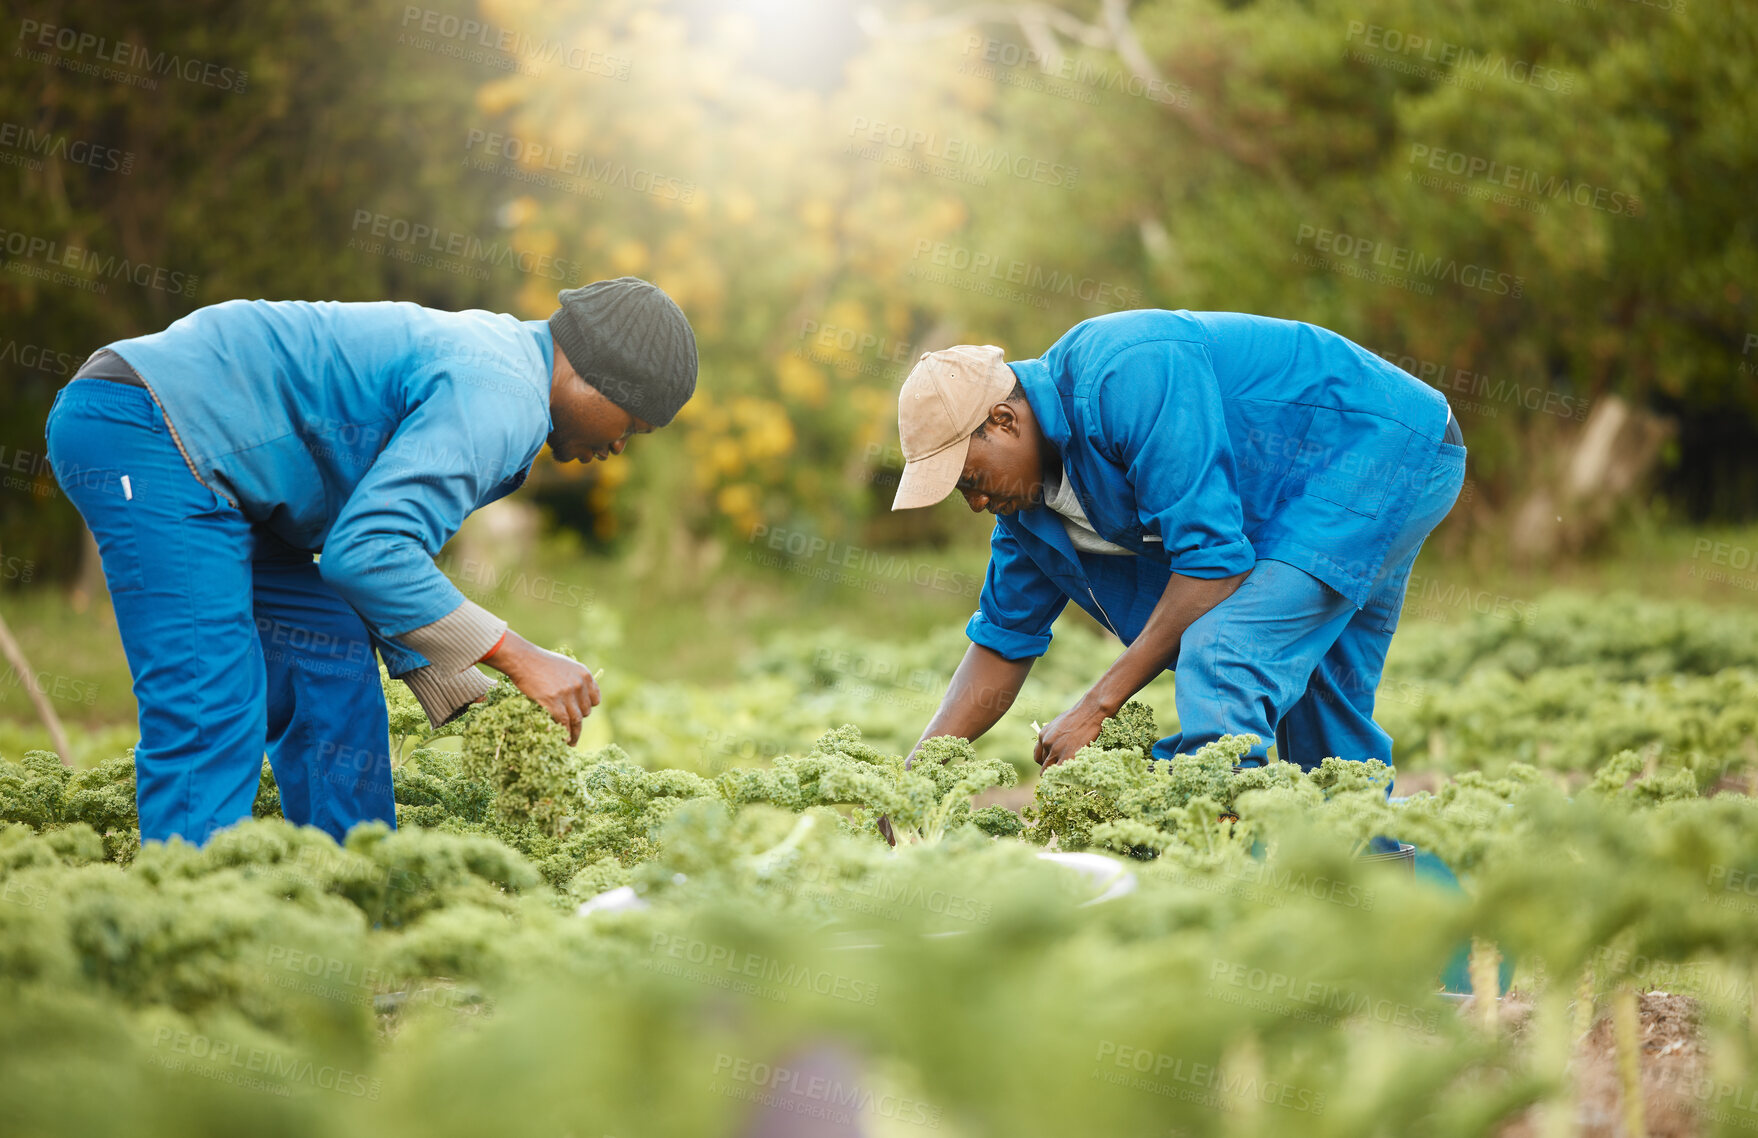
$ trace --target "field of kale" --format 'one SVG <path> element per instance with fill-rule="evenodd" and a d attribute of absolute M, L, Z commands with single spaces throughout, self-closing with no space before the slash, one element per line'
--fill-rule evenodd
<path fill-rule="evenodd" d="M 127 755 L 71 772 L 47 751 L 0 759 L 0 1110 L 9 1134 L 536 1135 L 1707 1135 L 1758 1129 L 1758 616 L 1684 603 L 1552 593 L 1521 611 L 1402 629 L 1381 692 L 1380 717 L 1400 741 L 1399 785 L 1379 763 L 1235 770 L 1231 742 L 1151 769 L 1143 750 L 1171 726 L 1162 681 L 1118 716 L 1092 748 L 1026 786 L 1029 718 L 1045 719 L 1113 649 L 1075 629 L 1060 636 L 1012 716 L 976 747 L 942 739 L 908 770 L 901 760 L 937 694 L 958 636 L 904 644 L 776 637 L 733 685 L 639 684 L 573 750 L 539 709 L 505 687 L 437 738 L 391 684 L 398 828 L 358 827 L 344 845 L 283 822 L 267 768 L 253 821 L 192 846 L 139 846 Z M 1389 838 L 1418 846 L 1418 865 L 1363 857 Z"/>

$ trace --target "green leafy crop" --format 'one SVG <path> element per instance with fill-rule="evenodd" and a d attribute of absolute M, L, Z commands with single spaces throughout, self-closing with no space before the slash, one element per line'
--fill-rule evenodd
<path fill-rule="evenodd" d="M 1758 950 L 1754 802 L 1739 792 L 1699 797 L 1698 772 L 1645 751 L 1617 753 L 1574 776 L 1512 762 L 1394 801 L 1385 765 L 1329 758 L 1308 773 L 1281 762 L 1235 771 L 1254 740 L 1236 737 L 1163 763 L 1149 760 L 1158 732 L 1146 705 L 1128 705 L 1088 748 L 1040 776 L 1023 814 L 971 798 L 1014 782 L 1014 767 L 952 737 L 927 740 L 912 764 L 844 724 L 801 752 L 704 777 L 616 746 L 577 752 L 525 697 L 505 689 L 464 718 L 456 741 L 415 736 L 393 772 L 400 828 L 359 826 L 343 844 L 281 819 L 272 773 L 265 773 L 255 818 L 196 848 L 180 842 L 136 848 L 127 757 L 74 773 L 39 752 L 0 770 L 0 1112 L 47 1121 L 90 1108 L 111 1132 L 166 1118 L 302 1135 L 346 1131 L 381 1079 L 376 1130 L 629 1133 L 666 1102 L 666 1133 L 739 1132 L 754 1101 L 702 1086 L 789 1095 L 754 1072 L 804 1069 L 830 1047 L 851 1066 L 836 1092 L 854 1102 L 918 1103 L 974 1133 L 1308 1134 L 1317 1120 L 1342 1132 L 1483 1133 L 1535 1102 L 1559 1109 L 1569 1073 L 1570 1003 L 1590 1014 L 1642 973 L 1695 1000 L 1718 1061 L 1738 1070 Z M 1450 955 L 1474 938 L 1511 956 L 1537 999 L 1530 1037 L 1487 1034 L 1433 995 Z M 1359 856 L 1376 836 L 1415 842 L 1453 867 L 1464 889 L 1447 891 Z M 196 1050 L 254 1063 L 276 1094 L 209 1097 L 235 1067 Z M 125 1120 L 66 1081 L 101 1073 L 132 1113 Z M 304 1067 L 364 1078 L 358 1097 L 301 1078 Z M 1051 865 L 1045 847 L 1086 857 Z"/>
<path fill-rule="evenodd" d="M 575 777 L 577 763 L 567 741 L 567 732 L 540 707 L 503 679 L 489 692 L 483 704 L 473 709 L 463 733 L 462 773 L 495 789 L 494 816 L 501 825 L 531 824 L 552 837 L 566 831 L 583 810 Z"/>
<path fill-rule="evenodd" d="M 1114 718 L 1106 719 L 1096 740 L 1067 761 L 1048 768 L 1040 779 L 1034 801 L 1025 811 L 1027 840 L 1072 851 L 1096 847 L 1148 857 L 1164 853 L 1182 832 L 1189 837 L 1193 818 L 1201 819 L 1204 833 L 1244 790 L 1283 784 L 1298 777 L 1298 771 L 1285 763 L 1235 774 L 1233 768 L 1257 741 L 1253 736 L 1227 737 L 1190 755 L 1179 755 L 1166 762 L 1151 762 L 1151 750 L 1159 735 L 1151 709 L 1138 701 L 1129 701 Z M 1193 813 L 1188 808 L 1199 801 L 1203 805 Z"/>
<path fill-rule="evenodd" d="M 0 757 L 0 822 L 21 822 L 43 832 L 65 826 L 84 825 L 101 836 L 108 858 L 126 863 L 139 847 L 133 755 L 103 761 L 76 773 L 63 766 L 52 751 L 30 751 L 17 764 Z"/>

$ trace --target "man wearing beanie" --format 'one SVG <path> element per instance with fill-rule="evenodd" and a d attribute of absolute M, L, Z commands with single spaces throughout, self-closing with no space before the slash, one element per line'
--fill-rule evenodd
<path fill-rule="evenodd" d="M 475 664 L 498 669 L 577 737 L 600 693 L 587 667 L 532 645 L 458 591 L 431 560 L 471 512 L 518 489 L 545 442 L 557 460 L 587 462 L 622 453 L 630 438 L 667 425 L 694 391 L 698 363 L 692 329 L 675 303 L 653 284 L 627 277 L 566 291 L 547 322 L 482 311 L 446 312 L 404 303 L 231 301 L 198 310 L 161 332 L 115 343 L 93 355 L 58 396 L 48 420 L 49 457 L 57 479 L 96 537 L 140 712 L 136 773 L 142 839 L 204 841 L 220 828 L 250 817 L 266 750 L 289 821 L 318 826 L 339 839 L 362 820 L 394 821 L 386 709 L 373 652 L 410 688 L 436 727 L 454 717 L 492 686 Z"/>
<path fill-rule="evenodd" d="M 1462 485 L 1466 450 L 1446 400 L 1432 388 L 1337 334 L 1310 324 L 1232 313 L 1145 310 L 1108 314 L 1076 325 L 1040 358 L 1007 363 L 998 347 L 960 347 L 924 355 L 899 392 L 899 426 L 905 465 L 893 509 L 929 506 L 957 490 L 972 510 L 997 515 L 985 583 L 967 631 L 972 644 L 923 736 L 976 738 L 1000 720 L 1051 637 L 1051 625 L 1071 599 L 1127 646 L 1080 700 L 1041 731 L 1036 757 L 1043 766 L 1063 761 L 1096 738 L 1101 722 L 1167 668 L 1175 669 L 1179 734 L 1160 740 L 1153 755 L 1164 760 L 1230 734 L 1260 738 L 1246 764 L 1262 763 L 1273 739 L 1280 759 L 1311 769 L 1327 756 L 1392 763 L 1391 738 L 1373 722 L 1375 695 L 1414 559 L 1426 535 L 1446 516 Z"/>

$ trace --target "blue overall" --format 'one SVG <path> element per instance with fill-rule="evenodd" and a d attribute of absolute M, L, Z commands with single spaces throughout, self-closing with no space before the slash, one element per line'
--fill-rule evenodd
<path fill-rule="evenodd" d="M 1010 363 L 1043 432 L 1063 459 L 1069 483 L 1097 534 L 1136 556 L 1085 553 L 1074 548 L 1059 517 L 1042 505 L 996 520 L 985 584 L 966 634 L 1010 660 L 1042 655 L 1050 643 L 1052 624 L 1070 598 L 1128 645 L 1141 633 L 1173 573 L 1206 579 L 1251 573 L 1237 591 L 1185 630 L 1174 667 L 1180 732 L 1159 741 L 1156 758 L 1189 752 L 1226 734 L 1255 734 L 1261 761 L 1273 739 L 1279 757 L 1309 769 L 1326 756 L 1393 761 L 1391 738 L 1372 720 L 1375 696 L 1413 562 L 1425 536 L 1446 516 L 1462 485 L 1465 454 L 1440 393 L 1335 333 L 1308 324 L 1237 314 L 1147 310 L 1111 314 L 1076 325 L 1039 359 Z"/>
<path fill-rule="evenodd" d="M 408 305 L 237 301 L 200 310 L 161 333 L 112 345 L 149 387 L 77 377 L 58 395 L 48 421 L 48 454 L 57 479 L 96 537 L 140 712 L 136 772 L 142 838 L 204 841 L 216 830 L 250 816 L 266 750 L 288 819 L 320 827 L 339 839 L 358 821 L 394 821 L 386 709 L 374 649 L 397 676 L 428 663 L 394 638 L 446 615 L 464 599 L 431 559 L 468 513 L 518 487 L 549 433 L 548 398 L 552 346 L 544 324 L 484 312 L 444 313 Z"/>

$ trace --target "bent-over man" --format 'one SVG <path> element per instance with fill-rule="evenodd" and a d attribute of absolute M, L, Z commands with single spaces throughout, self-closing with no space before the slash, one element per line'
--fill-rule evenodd
<path fill-rule="evenodd" d="M 1007 363 L 1000 348 L 967 346 L 925 354 L 901 386 L 898 423 L 906 463 L 893 509 L 930 506 L 957 489 L 973 511 L 996 514 L 986 580 L 966 633 L 972 642 L 924 736 L 979 737 L 1004 715 L 1070 599 L 1128 647 L 1078 702 L 1044 728 L 1035 751 L 1039 764 L 1059 763 L 1096 738 L 1101 722 L 1164 670 L 1175 669 L 1179 732 L 1158 742 L 1155 758 L 1191 751 L 1226 734 L 1254 734 L 1263 740 L 1246 762 L 1262 762 L 1273 739 L 1280 758 L 1310 769 L 1326 756 L 1393 761 L 1392 740 L 1373 720 L 1375 695 L 1413 562 L 1426 535 L 1446 516 L 1462 485 L 1466 450 L 1443 395 L 1367 350 L 1312 324 L 1233 313 L 1144 310 L 1111 314 L 1076 325 L 1039 358 Z"/>
<path fill-rule="evenodd" d="M 531 644 L 456 589 L 432 559 L 471 512 L 518 489 L 545 443 L 557 460 L 587 462 L 620 454 L 633 436 L 666 426 L 695 390 L 698 354 L 687 318 L 660 289 L 630 277 L 562 292 L 559 309 L 545 322 L 483 311 L 445 312 L 407 303 L 230 301 L 198 310 L 161 332 L 111 344 L 93 355 L 57 397 L 47 427 L 51 468 L 96 537 L 138 704 L 137 789 L 142 839 L 200 841 L 251 814 L 266 748 L 287 818 L 341 836 L 360 820 L 394 821 L 386 708 L 373 650 L 412 691 L 435 726 L 450 720 L 491 686 L 476 663 L 496 668 L 570 730 L 571 741 L 601 696 L 587 667 Z"/>

